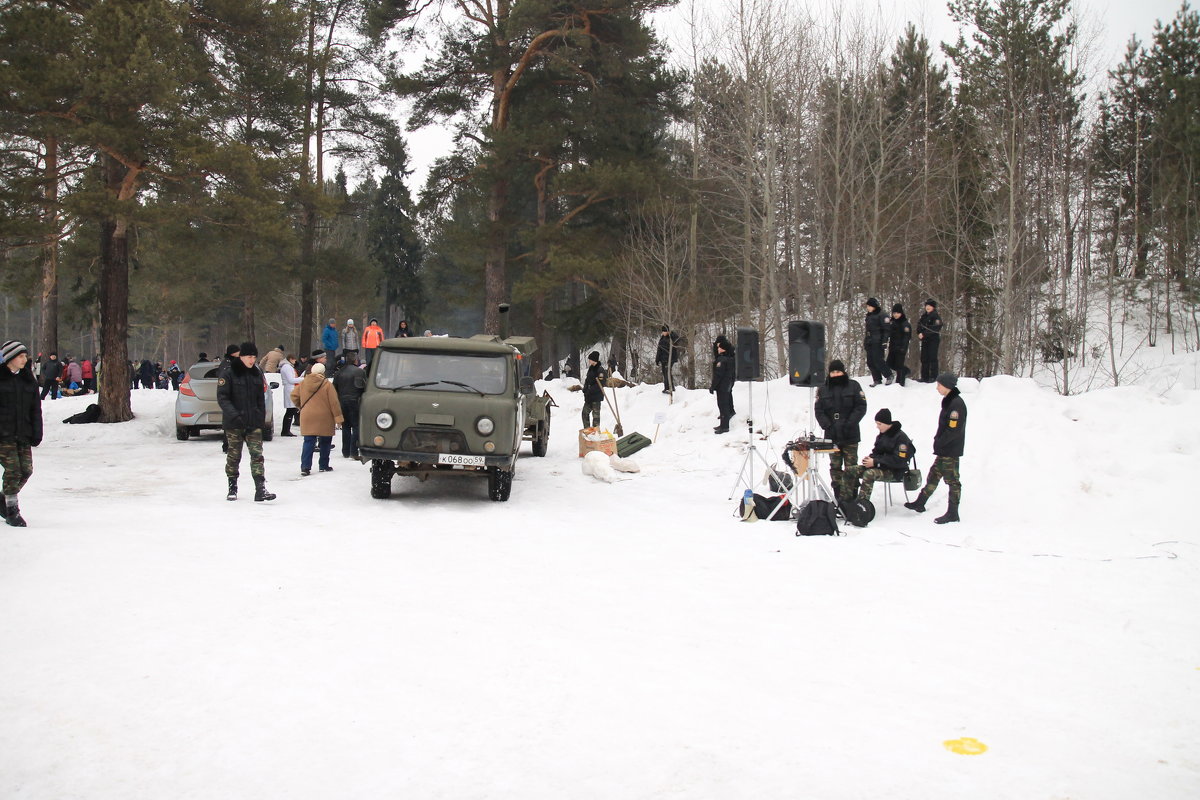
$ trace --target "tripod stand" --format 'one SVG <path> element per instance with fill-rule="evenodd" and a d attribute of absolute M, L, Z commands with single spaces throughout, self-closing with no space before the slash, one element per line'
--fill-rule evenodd
<path fill-rule="evenodd" d="M 753 472 L 756 468 L 754 461 L 755 457 L 773 474 L 777 474 L 774 467 L 761 455 L 755 445 L 753 423 L 753 381 L 748 381 L 749 387 L 749 394 L 750 412 L 747 416 L 748 442 L 748 449 L 744 457 L 739 471 L 739 475 L 732 488 L 728 499 L 732 499 L 738 491 L 739 485 L 744 485 L 745 489 L 753 490 L 755 484 Z"/>

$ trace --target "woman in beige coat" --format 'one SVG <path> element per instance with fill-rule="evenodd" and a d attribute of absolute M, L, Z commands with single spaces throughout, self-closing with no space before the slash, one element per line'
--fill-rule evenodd
<path fill-rule="evenodd" d="M 319 448 L 319 472 L 331 471 L 330 454 L 334 432 L 344 420 L 335 389 L 325 378 L 325 366 L 319 363 L 312 366 L 310 371 L 292 391 L 291 399 L 300 411 L 300 431 L 303 438 L 301 461 L 301 476 L 310 476 L 314 449 Z"/>

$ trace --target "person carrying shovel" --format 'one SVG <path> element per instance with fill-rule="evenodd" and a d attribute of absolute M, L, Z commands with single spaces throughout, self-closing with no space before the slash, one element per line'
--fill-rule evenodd
<path fill-rule="evenodd" d="M 608 377 L 608 372 L 600 365 L 600 352 L 593 351 L 587 355 L 588 367 L 582 386 L 583 395 L 582 428 L 599 428 L 602 405 L 605 399 L 603 387 Z"/>

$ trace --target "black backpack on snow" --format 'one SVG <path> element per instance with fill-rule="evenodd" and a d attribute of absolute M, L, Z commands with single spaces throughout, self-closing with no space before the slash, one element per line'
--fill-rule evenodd
<path fill-rule="evenodd" d="M 823 500 L 812 500 L 801 506 L 797 520 L 797 536 L 830 535 L 838 535 L 839 531 L 837 526 L 835 506 L 830 502 Z"/>

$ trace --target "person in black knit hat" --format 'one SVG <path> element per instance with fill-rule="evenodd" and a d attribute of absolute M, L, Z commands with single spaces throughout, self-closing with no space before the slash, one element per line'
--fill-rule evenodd
<path fill-rule="evenodd" d="M 925 301 L 924 310 L 918 321 L 917 333 L 920 344 L 920 381 L 926 383 L 935 381 L 939 369 L 938 361 L 940 342 L 940 335 L 943 325 L 937 307 L 937 303 L 934 299 L 930 298 Z"/>
<path fill-rule="evenodd" d="M 40 445 L 43 433 L 41 403 L 37 380 L 33 375 L 27 347 L 18 341 L 10 340 L 0 346 L 0 423 L 0 465 L 3 469 L 3 501 L 0 505 L 0 513 L 8 526 L 27 527 L 18 506 L 18 495 L 33 473 L 32 448 Z"/>
<path fill-rule="evenodd" d="M 221 372 L 218 382 L 217 397 L 222 413 L 222 420 L 227 446 L 227 453 L 225 470 L 228 481 L 227 501 L 237 500 L 239 471 L 243 445 L 249 449 L 251 472 L 255 486 L 254 501 L 272 501 L 277 496 L 266 490 L 263 451 L 263 429 L 265 425 L 265 377 L 257 363 L 258 352 L 254 342 L 246 341 L 240 347 L 237 354 Z"/>
<path fill-rule="evenodd" d="M 867 409 L 865 394 L 858 382 L 846 375 L 843 361 L 835 359 L 829 363 L 826 385 L 817 388 L 815 400 L 815 416 L 826 437 L 836 444 L 837 451 L 829 454 L 831 485 L 842 500 L 843 467 L 854 466 L 858 460 L 858 448 L 861 438 L 859 425 Z"/>
<path fill-rule="evenodd" d="M 872 387 L 878 386 L 885 378 L 890 385 L 892 381 L 892 374 L 885 362 L 884 349 L 884 343 L 888 335 L 888 318 L 882 314 L 878 299 L 872 297 L 867 300 L 865 304 L 867 311 L 864 322 L 865 329 L 864 340 L 864 347 L 868 367 L 873 379 Z"/>
<path fill-rule="evenodd" d="M 889 341 L 887 361 L 887 365 L 894 373 L 896 382 L 901 386 L 905 386 L 905 380 L 909 370 L 905 364 L 912 333 L 911 325 L 904 312 L 902 304 L 896 303 L 892 309 L 892 317 L 889 327 Z"/>
<path fill-rule="evenodd" d="M 846 469 L 844 492 L 848 502 L 869 503 L 875 481 L 882 479 L 901 480 L 909 467 L 915 449 L 911 440 L 902 429 L 901 423 L 893 418 L 889 409 L 883 408 L 875 415 L 875 424 L 879 432 L 870 455 L 863 459 L 861 464 Z M 873 510 L 868 509 L 872 517 Z"/>
<path fill-rule="evenodd" d="M 588 367 L 582 385 L 584 403 L 582 413 L 582 428 L 599 427 L 604 396 L 603 388 L 608 377 L 607 371 L 600 365 L 601 357 L 599 351 L 593 351 L 587 355 Z"/>
<path fill-rule="evenodd" d="M 936 387 L 943 398 L 933 445 L 935 459 L 927 474 L 926 483 L 915 500 L 904 504 L 906 508 L 919 512 L 926 511 L 926 503 L 937 487 L 941 479 L 945 479 L 949 492 L 948 508 L 943 515 L 935 519 L 935 523 L 942 524 L 960 521 L 959 510 L 962 489 L 959 463 L 964 451 L 967 408 L 957 387 L 957 375 L 947 372 L 938 376 Z"/>

